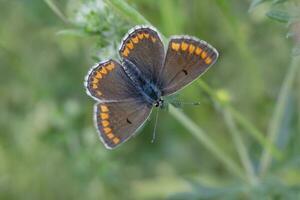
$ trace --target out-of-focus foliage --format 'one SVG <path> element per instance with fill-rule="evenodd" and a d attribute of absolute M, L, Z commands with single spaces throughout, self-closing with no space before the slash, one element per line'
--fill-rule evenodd
<path fill-rule="evenodd" d="M 293 55 L 299 55 L 300 53 L 300 21 L 300 8 L 299 1 L 297 0 L 253 0 L 251 5 L 250 7 L 250 11 L 254 9 L 264 3 L 269 3 L 270 8 L 269 9 L 266 13 L 267 16 L 277 21 L 287 23 L 290 28 L 290 30 L 287 35 L 289 37 L 293 37 L 295 41 L 295 45 L 293 51 Z"/>
<path fill-rule="evenodd" d="M 159 1 L 141 0 L 127 0 L 128 4 L 139 11 L 142 15 L 167 37 L 174 34 L 187 34 L 196 36 L 209 42 L 219 50 L 220 56 L 218 61 L 201 79 L 215 89 L 216 96 L 209 95 L 196 82 L 182 91 L 179 98 L 186 102 L 200 101 L 200 105 L 196 106 L 181 105 L 184 113 L 205 131 L 224 153 L 230 157 L 242 168 L 244 162 L 240 155 L 241 148 L 236 146 L 234 133 L 237 128 L 254 170 L 254 182 L 244 180 L 237 177 L 228 171 L 226 166 L 192 136 L 186 128 L 179 123 L 166 111 L 160 112 L 156 141 L 151 143 L 154 124 L 152 118 L 139 135 L 117 149 L 112 151 L 106 150 L 99 140 L 93 124 L 92 115 L 93 100 L 86 95 L 83 85 L 84 77 L 92 64 L 108 57 L 117 58 L 117 49 L 122 37 L 135 23 L 129 13 L 123 13 L 111 5 L 109 0 L 73 0 L 67 1 L 51 0 L 35 0 L 13 1 L 0 1 L 0 184 L 0 199 L 181 199 L 300 199 L 300 98 L 299 87 L 300 83 L 299 58 L 300 29 L 299 24 L 299 2 L 295 0 L 276 1 L 266 0 L 243 1 L 235 0 L 163 0 Z M 277 123 L 275 143 L 283 155 L 282 159 L 273 159 L 264 175 L 260 175 L 261 157 L 267 146 L 259 144 L 249 133 L 247 126 L 238 125 L 229 127 L 223 114 L 228 110 L 218 104 L 216 99 L 225 104 L 229 103 L 267 137 L 271 119 Z M 286 78 L 291 64 L 296 71 L 294 78 Z M 287 94 L 282 101 L 277 100 L 279 94 Z M 281 112 L 273 117 L 277 106 Z M 288 29 L 278 21 L 288 23 Z M 293 38 L 285 38 L 286 32 Z"/>

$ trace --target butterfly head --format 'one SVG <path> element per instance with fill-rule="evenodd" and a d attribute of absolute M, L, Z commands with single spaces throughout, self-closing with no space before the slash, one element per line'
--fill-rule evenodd
<path fill-rule="evenodd" d="M 164 100 L 161 98 L 159 98 L 156 102 L 155 100 L 154 106 L 157 107 L 163 107 L 164 103 Z"/>

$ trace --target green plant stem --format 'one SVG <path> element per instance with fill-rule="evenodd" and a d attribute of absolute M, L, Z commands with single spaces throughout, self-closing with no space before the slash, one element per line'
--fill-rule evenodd
<path fill-rule="evenodd" d="M 282 153 L 271 143 L 266 139 L 264 138 L 263 133 L 258 130 L 255 126 L 238 111 L 234 108 L 227 102 L 224 102 L 219 99 L 213 89 L 201 79 L 200 78 L 197 82 L 200 87 L 206 92 L 218 103 L 223 107 L 227 109 L 231 114 L 234 119 L 243 127 L 247 130 L 248 133 L 260 143 L 263 147 L 267 148 L 274 157 L 279 160 L 282 158 Z"/>
<path fill-rule="evenodd" d="M 188 130 L 197 138 L 199 142 L 201 142 L 203 146 L 204 146 L 222 162 L 223 162 L 229 171 L 244 180 L 247 180 L 239 166 L 219 148 L 217 144 L 216 144 L 207 136 L 208 134 L 206 133 L 182 112 L 171 105 L 169 105 L 169 111 L 172 116 L 176 119 Z"/>
<path fill-rule="evenodd" d="M 297 130 L 298 128 L 298 133 L 300 133 L 300 93 L 299 91 L 297 95 L 297 99 L 298 105 L 297 103 L 298 107 L 298 113 L 297 111 L 298 115 L 298 117 L 297 115 L 298 119 L 298 125 Z M 297 82 L 298 88 L 300 85 L 300 70 L 298 70 L 297 77 L 298 75 Z"/>
<path fill-rule="evenodd" d="M 225 121 L 229 129 L 233 139 L 235 145 L 242 164 L 245 169 L 249 182 L 253 185 L 257 185 L 258 181 L 256 175 L 255 176 L 255 171 L 252 164 L 246 147 L 241 137 L 241 134 L 238 129 L 232 117 L 232 114 L 226 109 L 225 108 L 223 112 L 225 120 Z"/>
<path fill-rule="evenodd" d="M 106 4 L 110 6 L 111 7 L 122 16 L 126 18 L 127 18 L 128 21 L 132 22 L 132 20 L 137 24 L 151 24 L 149 21 L 136 10 L 134 9 L 124 1 L 120 0 L 104 0 Z"/>
<path fill-rule="evenodd" d="M 52 0 L 44 0 L 44 1 L 49 7 L 62 21 L 66 23 L 69 23 L 68 19 L 67 19 L 57 6 L 55 4 Z"/>
<path fill-rule="evenodd" d="M 224 16 L 222 19 L 224 19 L 225 24 L 227 24 L 227 29 L 229 33 L 232 37 L 232 41 L 234 45 L 238 50 L 240 57 L 244 60 L 245 70 L 249 70 L 251 71 L 247 71 L 247 76 L 252 78 L 250 79 L 256 81 L 252 81 L 251 87 L 248 89 L 251 89 L 251 95 L 255 95 L 262 91 L 262 87 L 259 87 L 264 84 L 262 84 L 262 80 L 263 80 L 257 59 L 252 59 L 256 57 L 250 49 L 248 44 L 246 34 L 242 31 L 241 26 L 242 28 L 242 23 L 239 18 L 234 16 L 233 11 L 229 5 L 233 3 L 232 2 L 227 0 L 215 0 L 216 3 L 220 10 Z"/>
<path fill-rule="evenodd" d="M 252 74 L 252 77 L 259 77 L 253 84 L 257 84 L 252 86 L 257 93 L 257 88 L 262 88 L 257 86 L 263 84 L 259 83 L 262 79 L 261 74 L 257 68 L 259 65 L 255 59 L 252 51 L 250 51 L 247 43 L 247 39 L 240 29 L 240 23 L 238 19 L 233 16 L 231 8 L 229 6 L 230 1 L 222 0 L 215 0 L 220 9 L 224 15 L 224 18 L 228 25 L 228 29 L 231 34 L 230 35 L 234 36 L 233 42 L 238 49 L 242 58 L 248 66 L 244 69 L 252 69 L 248 74 Z M 241 125 L 265 148 L 267 148 L 270 153 L 279 161 L 282 157 L 282 153 L 268 140 L 263 136 L 264 134 L 258 130 L 255 126 L 240 113 L 230 105 L 225 105 L 231 113 L 234 118 Z"/>
<path fill-rule="evenodd" d="M 299 69 L 300 65 L 300 56 L 296 56 L 295 58 L 294 56 L 289 67 L 278 96 L 277 102 L 269 125 L 268 134 L 268 139 L 271 144 L 276 143 L 276 141 L 282 122 L 284 116 L 284 112 L 287 106 L 287 101 L 289 97 L 290 92 L 297 74 L 297 70 Z M 267 171 L 272 160 L 272 159 L 269 148 L 266 148 L 262 154 L 260 162 L 260 175 L 263 176 Z"/>

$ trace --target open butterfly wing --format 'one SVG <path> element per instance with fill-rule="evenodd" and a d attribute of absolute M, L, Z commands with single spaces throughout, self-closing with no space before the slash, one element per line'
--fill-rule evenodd
<path fill-rule="evenodd" d="M 94 118 L 96 127 L 99 133 L 100 138 L 107 148 L 112 149 L 129 139 L 145 121 L 149 115 L 152 107 L 145 103 L 144 99 L 134 86 L 126 74 L 122 66 L 117 62 L 113 60 L 107 60 L 96 65 L 90 70 L 86 78 L 85 86 L 86 84 L 87 93 L 99 102 L 95 106 Z"/>
<path fill-rule="evenodd" d="M 98 101 L 113 102 L 126 101 L 134 99 L 138 99 L 142 98 L 126 74 L 124 70 L 120 64 L 114 60 L 110 59 L 110 60 L 105 61 L 95 65 L 87 74 L 85 84 L 87 93 L 92 97 Z"/>
<path fill-rule="evenodd" d="M 163 96 L 171 94 L 181 89 L 194 80 L 211 66 L 216 61 L 218 54 L 216 50 L 206 42 L 191 38 L 183 37 L 172 38 L 169 43 L 166 57 L 164 53 L 164 47 L 157 31 L 149 27 L 137 27 L 128 33 L 122 43 L 119 52 L 123 59 L 127 59 L 136 66 L 147 79 L 159 87 Z M 86 78 L 85 85 L 88 94 L 98 101 L 95 107 L 94 119 L 100 137 L 107 148 L 111 149 L 116 147 L 124 142 L 134 135 L 138 128 L 142 126 L 150 114 L 152 106 L 148 104 L 137 89 L 120 64 L 113 60 L 107 60 L 96 65 L 90 70 Z"/>
<path fill-rule="evenodd" d="M 95 124 L 99 133 L 100 138 L 107 148 L 112 149 L 123 143 L 133 136 L 137 130 L 146 120 L 150 114 L 152 108 L 142 102 L 134 101 L 130 101 L 128 102 L 118 102 L 100 103 L 95 105 Z"/>
<path fill-rule="evenodd" d="M 218 53 L 215 48 L 203 41 L 198 40 L 194 38 L 182 36 L 174 37 L 170 40 L 163 68 L 159 78 L 159 84 L 161 88 L 163 96 L 169 95 L 174 93 L 186 86 L 206 71 L 210 66 L 214 64 L 218 57 Z"/>
<path fill-rule="evenodd" d="M 165 54 L 163 44 L 158 33 L 154 28 L 138 26 L 132 29 L 124 38 L 121 45 L 119 52 L 121 57 L 130 60 L 142 73 L 147 78 L 154 83 L 157 83 L 159 74 L 162 67 Z"/>

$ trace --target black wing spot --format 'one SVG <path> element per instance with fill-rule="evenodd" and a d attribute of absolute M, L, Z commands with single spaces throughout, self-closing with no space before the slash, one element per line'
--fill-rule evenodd
<path fill-rule="evenodd" d="M 188 74 L 187 70 L 184 69 L 182 70 L 186 76 Z"/>
<path fill-rule="evenodd" d="M 132 124 L 132 122 L 127 118 L 126 120 L 128 124 Z"/>

